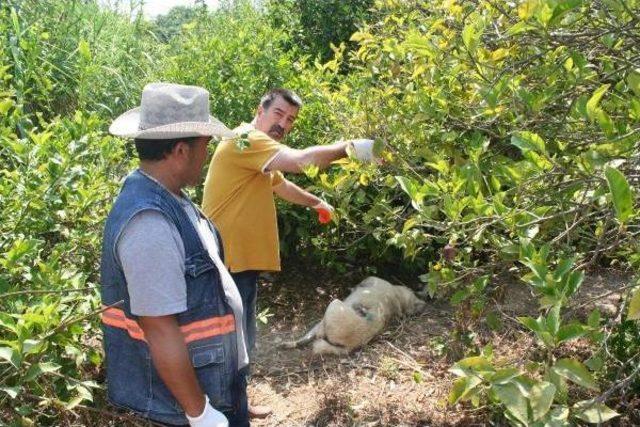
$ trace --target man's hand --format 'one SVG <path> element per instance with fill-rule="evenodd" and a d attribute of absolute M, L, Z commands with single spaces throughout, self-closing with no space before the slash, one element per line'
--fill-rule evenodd
<path fill-rule="evenodd" d="M 206 405 L 204 394 L 198 382 L 196 374 L 190 359 L 187 347 L 175 316 L 171 315 L 164 316 L 141 316 L 138 321 L 143 330 L 150 349 L 152 361 L 160 377 L 184 410 L 187 415 L 201 414 Z"/>
<path fill-rule="evenodd" d="M 326 224 L 331 221 L 333 214 L 334 208 L 329 204 L 322 200 L 317 204 L 311 207 L 318 212 L 318 219 L 321 224 Z"/>
<path fill-rule="evenodd" d="M 373 162 L 378 160 L 374 152 L 374 147 L 375 141 L 370 139 L 355 139 L 346 141 L 349 145 L 350 153 L 359 160 L 365 162 Z"/>
<path fill-rule="evenodd" d="M 228 427 L 229 425 L 228 421 L 224 414 L 218 411 L 211 406 L 209 400 L 208 396 L 205 395 L 205 406 L 204 410 L 202 414 L 196 417 L 191 417 L 188 415 L 186 416 L 189 423 L 190 427 Z"/>

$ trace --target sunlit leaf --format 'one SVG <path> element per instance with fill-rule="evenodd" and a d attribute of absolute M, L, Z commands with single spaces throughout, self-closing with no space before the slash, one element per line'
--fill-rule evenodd
<path fill-rule="evenodd" d="M 578 418 L 589 423 L 598 424 L 608 421 L 620 415 L 620 414 L 601 403 L 594 403 L 587 401 L 582 401 L 574 404 L 574 415 Z"/>
<path fill-rule="evenodd" d="M 518 387 L 512 383 L 508 383 L 503 385 L 495 385 L 493 388 L 499 400 L 512 415 L 521 422 L 526 424 L 528 421 L 528 407 L 527 400 Z"/>
<path fill-rule="evenodd" d="M 89 45 L 89 44 L 86 40 L 82 39 L 79 42 L 78 47 L 78 51 L 83 58 L 87 61 L 90 61 L 92 57 L 91 52 Z"/>
<path fill-rule="evenodd" d="M 633 295 L 629 303 L 629 307 L 627 317 L 628 320 L 640 320 L 640 290 L 637 290 Z"/>
<path fill-rule="evenodd" d="M 556 388 L 552 383 L 543 381 L 531 387 L 529 398 L 532 408 L 534 421 L 538 420 L 547 414 L 551 407 L 555 396 Z"/>
<path fill-rule="evenodd" d="M 538 135 L 534 133 L 526 131 L 522 131 L 514 134 L 511 138 L 511 143 L 522 150 L 523 153 L 530 151 L 533 151 L 539 153 L 546 153 L 546 145 L 543 139 Z"/>
<path fill-rule="evenodd" d="M 559 359 L 552 368 L 555 373 L 586 388 L 594 390 L 598 390 L 598 385 L 593 377 L 582 363 L 574 359 Z"/>
<path fill-rule="evenodd" d="M 622 222 L 626 222 L 632 214 L 633 208 L 633 201 L 630 187 L 624 175 L 616 169 L 612 167 L 606 167 L 605 174 L 616 213 L 617 218 Z"/>
<path fill-rule="evenodd" d="M 627 82 L 629 86 L 636 95 L 636 96 L 640 97 L 640 69 L 636 69 L 629 73 L 628 77 L 627 78 Z"/>
<path fill-rule="evenodd" d="M 595 120 L 597 117 L 598 106 L 602 98 L 610 86 L 610 84 L 604 84 L 597 89 L 593 94 L 586 104 L 586 108 L 587 114 L 590 119 Z"/>

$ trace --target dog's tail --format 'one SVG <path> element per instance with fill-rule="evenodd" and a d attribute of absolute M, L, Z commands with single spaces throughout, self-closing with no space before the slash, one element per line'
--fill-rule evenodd
<path fill-rule="evenodd" d="M 306 345 L 315 340 L 321 327 L 322 321 L 320 321 L 304 335 L 304 336 L 297 340 L 284 342 L 278 346 L 284 348 L 288 348 L 290 349 L 300 347 Z"/>

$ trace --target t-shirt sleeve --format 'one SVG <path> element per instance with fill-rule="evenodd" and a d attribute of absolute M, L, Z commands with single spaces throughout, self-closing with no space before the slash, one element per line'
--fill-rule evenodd
<path fill-rule="evenodd" d="M 275 157 L 286 146 L 272 139 L 262 132 L 253 131 L 249 136 L 249 146 L 242 150 L 238 150 L 236 161 L 237 165 L 243 168 L 259 172 L 265 172 L 265 168 Z"/>
<path fill-rule="evenodd" d="M 285 179 L 283 174 L 279 171 L 271 171 L 271 187 L 275 187 L 283 183 Z"/>
<path fill-rule="evenodd" d="M 125 227 L 117 243 L 117 254 L 126 279 L 132 314 L 140 316 L 159 316 L 180 313 L 187 309 L 184 247 L 177 228 L 161 213 L 150 209 L 135 215 Z"/>

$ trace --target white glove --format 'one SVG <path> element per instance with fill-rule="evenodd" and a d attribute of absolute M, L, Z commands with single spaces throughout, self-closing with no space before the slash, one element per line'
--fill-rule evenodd
<path fill-rule="evenodd" d="M 229 423 L 225 415 L 211 406 L 208 396 L 205 395 L 205 407 L 203 413 L 199 416 L 193 418 L 187 415 L 185 415 L 191 427 L 228 427 Z"/>
<path fill-rule="evenodd" d="M 359 160 L 365 162 L 372 162 L 376 160 L 376 157 L 373 152 L 374 140 L 368 139 L 354 139 L 346 141 L 351 149 L 352 154 Z"/>

